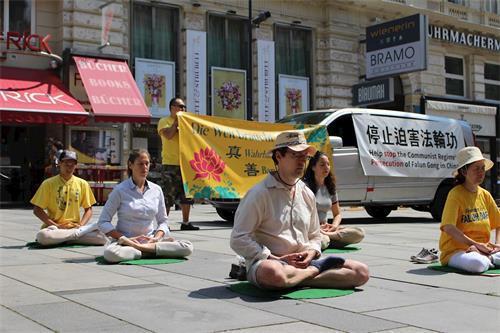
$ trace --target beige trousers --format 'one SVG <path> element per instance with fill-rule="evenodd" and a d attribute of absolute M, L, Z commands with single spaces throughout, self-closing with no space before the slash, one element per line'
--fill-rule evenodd
<path fill-rule="evenodd" d="M 155 254 L 152 255 L 148 253 L 143 254 L 145 257 L 170 258 L 182 258 L 191 255 L 193 251 L 193 246 L 191 242 L 186 240 L 176 240 L 174 241 L 162 241 L 155 244 Z M 103 256 L 106 261 L 110 263 L 116 263 L 124 261 L 140 259 L 143 255 L 141 251 L 133 247 L 120 245 L 115 242 L 113 242 L 105 247 Z"/>
<path fill-rule="evenodd" d="M 80 228 L 70 229 L 59 229 L 55 226 L 50 226 L 39 231 L 36 236 L 36 241 L 43 246 L 47 246 L 56 245 L 65 242 L 74 244 L 91 245 L 104 245 L 108 241 L 106 236 L 97 230 L 97 226 L 88 225 Z"/>
<path fill-rule="evenodd" d="M 339 248 L 344 247 L 351 244 L 355 244 L 361 242 L 364 238 L 365 233 L 363 229 L 358 227 L 348 227 L 340 226 L 333 232 L 328 235 L 322 234 L 322 250 L 328 247 L 335 248 Z"/>

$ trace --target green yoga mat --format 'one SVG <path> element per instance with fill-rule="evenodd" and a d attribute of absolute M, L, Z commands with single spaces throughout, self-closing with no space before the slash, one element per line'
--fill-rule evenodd
<path fill-rule="evenodd" d="M 307 288 L 297 288 L 282 290 L 264 290 L 254 286 L 248 282 L 240 282 L 229 286 L 228 288 L 235 292 L 243 295 L 264 298 L 277 298 L 300 299 L 309 299 L 330 298 L 348 295 L 354 293 L 354 289 L 329 289 Z"/>
<path fill-rule="evenodd" d="M 470 273 L 459 269 L 448 266 L 443 266 L 439 264 L 435 264 L 433 265 L 429 265 L 428 268 L 434 270 L 444 272 L 450 272 L 463 274 L 474 275 L 485 275 L 489 276 L 496 275 L 500 275 L 500 269 L 496 268 L 494 269 L 490 269 L 482 273 L 478 274 L 474 273 Z"/>
<path fill-rule="evenodd" d="M 347 247 L 339 248 L 328 248 L 322 251 L 324 252 L 321 253 L 343 253 L 359 251 L 360 249 L 359 247 L 351 246 L 345 246 Z"/>
<path fill-rule="evenodd" d="M 182 262 L 187 260 L 188 259 L 178 258 L 174 259 L 172 258 L 149 258 L 145 259 L 141 259 L 125 261 L 119 263 L 119 264 L 126 265 L 150 265 L 169 264 Z M 97 262 L 101 264 L 111 264 L 107 262 L 106 262 L 103 256 L 100 256 L 95 258 L 96 262 Z"/>
<path fill-rule="evenodd" d="M 24 246 L 33 249 L 41 249 L 60 248 L 81 248 L 93 246 L 103 246 L 101 245 L 94 245 L 74 244 L 63 243 L 52 245 L 46 246 L 42 245 L 37 242 L 29 242 Z"/>

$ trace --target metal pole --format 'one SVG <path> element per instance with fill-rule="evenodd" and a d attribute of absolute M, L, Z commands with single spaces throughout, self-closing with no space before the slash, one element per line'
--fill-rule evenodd
<path fill-rule="evenodd" d="M 252 50 L 252 0 L 248 0 L 248 61 L 247 84 L 247 120 L 252 120 L 253 116 L 252 108 L 253 104 L 252 102 L 253 98 L 253 90 L 252 86 L 253 82 L 253 70 L 252 65 L 253 67 L 252 58 L 253 55 Z"/>

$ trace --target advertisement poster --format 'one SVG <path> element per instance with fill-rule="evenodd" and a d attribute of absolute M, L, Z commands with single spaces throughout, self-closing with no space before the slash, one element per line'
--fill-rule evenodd
<path fill-rule="evenodd" d="M 258 64 L 258 121 L 263 122 L 275 122 L 275 53 L 275 46 L 273 41 L 257 40 Z"/>
<path fill-rule="evenodd" d="M 186 30 L 186 75 L 187 111 L 197 114 L 203 115 L 207 115 L 207 69 L 206 46 L 206 32 L 202 31 Z"/>
<path fill-rule="evenodd" d="M 76 151 L 78 160 L 78 163 L 89 164 L 120 164 L 121 160 L 120 151 L 120 131 L 117 129 L 106 129 L 83 127 L 74 127 L 70 129 L 70 149 Z"/>
<path fill-rule="evenodd" d="M 242 198 L 251 187 L 263 179 L 271 171 L 276 170 L 272 158 L 266 153 L 273 148 L 276 136 L 283 131 L 297 129 L 304 131 L 308 143 L 331 156 L 331 148 L 328 133 L 325 126 L 311 126 L 306 128 L 302 125 L 280 124 L 230 119 L 210 116 L 198 116 L 191 113 L 180 113 L 179 118 L 179 128 L 180 142 L 183 142 L 183 148 L 180 152 L 180 163 L 186 196 L 196 198 L 223 198 L 227 199 Z"/>
<path fill-rule="evenodd" d="M 452 171 L 457 167 L 456 155 L 459 150 L 464 147 L 464 139 L 461 126 L 457 121 L 411 121 L 401 118 L 354 114 L 353 118 L 361 162 L 365 175 L 370 176 L 419 177 L 443 178 L 451 176 Z"/>
<path fill-rule="evenodd" d="M 309 78 L 305 77 L 294 76 L 279 74 L 279 117 L 280 119 L 288 115 L 309 110 Z"/>
<path fill-rule="evenodd" d="M 175 91 L 175 63 L 166 61 L 154 60 L 150 59 L 136 58 L 135 63 L 135 79 L 138 87 L 150 112 L 152 117 L 159 118 L 169 115 L 168 102 L 174 97 Z"/>
<path fill-rule="evenodd" d="M 221 117 L 246 120 L 246 72 L 247 71 L 227 68 L 211 67 L 212 83 L 212 115 Z"/>

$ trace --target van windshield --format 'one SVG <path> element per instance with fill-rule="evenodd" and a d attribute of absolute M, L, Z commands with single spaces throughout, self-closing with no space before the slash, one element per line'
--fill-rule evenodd
<path fill-rule="evenodd" d="M 327 111 L 323 112 L 307 112 L 296 114 L 292 114 L 285 117 L 277 121 L 277 123 L 303 124 L 319 124 L 323 120 L 332 114 L 335 111 Z"/>

